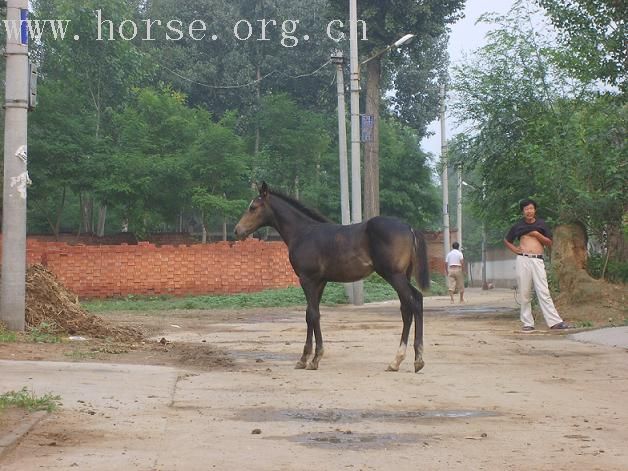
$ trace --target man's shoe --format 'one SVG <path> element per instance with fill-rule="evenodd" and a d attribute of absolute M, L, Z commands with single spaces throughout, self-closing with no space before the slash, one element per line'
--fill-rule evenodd
<path fill-rule="evenodd" d="M 565 322 L 561 322 L 559 323 L 554 325 L 549 328 L 552 330 L 560 330 L 572 328 Z"/>
<path fill-rule="evenodd" d="M 525 333 L 529 333 L 535 331 L 535 327 L 533 326 L 523 326 L 521 330 Z"/>

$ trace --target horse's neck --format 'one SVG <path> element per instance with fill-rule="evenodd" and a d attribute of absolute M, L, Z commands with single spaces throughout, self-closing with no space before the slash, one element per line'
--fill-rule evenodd
<path fill-rule="evenodd" d="M 289 203 L 282 200 L 278 200 L 274 202 L 273 210 L 274 216 L 274 222 L 273 227 L 278 231 L 282 238 L 286 243 L 288 245 L 297 238 L 305 226 L 318 222 L 314 220 L 309 216 L 303 213 Z"/>

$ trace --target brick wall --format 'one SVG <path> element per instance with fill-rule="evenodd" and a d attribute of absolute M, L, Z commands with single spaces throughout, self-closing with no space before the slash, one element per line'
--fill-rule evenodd
<path fill-rule="evenodd" d="M 147 242 L 141 242 L 136 245 L 85 245 L 51 241 L 43 237 L 29 236 L 27 240 L 27 265 L 41 263 L 50 269 L 68 289 L 83 298 L 100 298 L 129 295 L 154 295 L 167 294 L 180 296 L 185 295 L 220 294 L 258 291 L 298 285 L 298 279 L 294 273 L 288 259 L 287 248 L 283 242 L 270 242 L 248 239 L 243 242 L 220 242 L 208 244 L 174 245 L 157 245 Z M 442 238 L 441 233 L 426 233 L 430 268 L 431 273 L 443 273 Z"/>
<path fill-rule="evenodd" d="M 81 297 L 100 298 L 130 294 L 147 295 L 158 294 L 191 295 L 250 292 L 298 285 L 298 280 L 289 263 L 286 245 L 282 242 L 263 242 L 252 239 L 234 243 L 224 242 L 205 244 L 171 246 L 167 245 L 159 246 L 146 242 L 141 242 L 137 245 L 72 245 L 56 242 L 44 242 L 29 238 L 27 242 L 27 264 L 41 263 L 49 268 L 67 288 Z"/>

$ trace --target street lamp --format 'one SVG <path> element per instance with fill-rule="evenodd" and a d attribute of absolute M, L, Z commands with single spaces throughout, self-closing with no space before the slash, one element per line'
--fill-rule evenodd
<path fill-rule="evenodd" d="M 488 286 L 486 274 L 486 226 L 484 217 L 482 221 L 481 236 L 481 242 L 482 276 L 482 290 L 488 290 Z M 485 199 L 485 185 L 483 184 L 481 190 L 473 185 L 461 180 L 461 185 L 467 186 L 477 191 L 481 191 L 482 202 L 483 206 Z"/>
<path fill-rule="evenodd" d="M 377 52 L 361 62 L 360 65 L 363 65 L 372 60 L 382 55 L 393 48 L 397 48 L 406 43 L 410 42 L 415 36 L 414 34 L 407 34 L 402 37 L 393 43 L 387 46 L 383 49 Z"/>

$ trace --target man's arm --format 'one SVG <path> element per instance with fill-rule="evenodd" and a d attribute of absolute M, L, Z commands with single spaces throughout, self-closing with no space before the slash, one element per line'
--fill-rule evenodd
<path fill-rule="evenodd" d="M 541 244 L 547 247 L 551 247 L 552 245 L 552 239 L 549 238 L 545 236 L 538 231 L 533 231 L 528 234 L 529 235 L 535 237 Z"/>
<path fill-rule="evenodd" d="M 507 248 L 517 255 L 521 253 L 521 250 L 511 242 L 510 242 L 506 239 L 504 239 L 504 243 Z"/>

